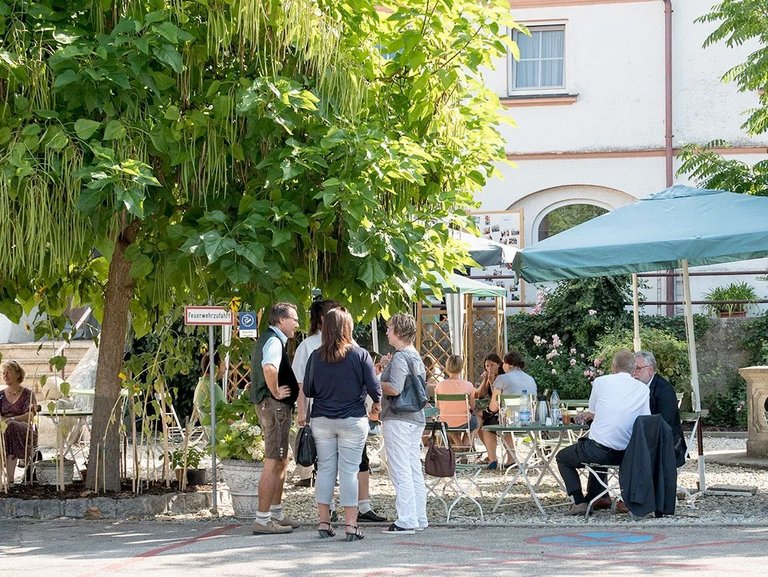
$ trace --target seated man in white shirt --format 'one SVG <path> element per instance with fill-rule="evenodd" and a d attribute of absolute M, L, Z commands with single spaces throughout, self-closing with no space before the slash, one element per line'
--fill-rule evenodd
<path fill-rule="evenodd" d="M 601 490 L 598 482 L 591 475 L 588 482 L 586 497 L 582 491 L 581 482 L 577 470 L 587 463 L 597 463 L 607 465 L 619 465 L 630 439 L 634 422 L 638 416 L 650 414 L 648 386 L 631 376 L 635 368 L 634 355 L 629 351 L 624 349 L 617 352 L 612 361 L 612 374 L 599 377 L 593 382 L 589 403 L 589 411 L 585 417 L 593 419 L 588 436 L 580 438 L 578 443 L 565 448 L 557 454 L 556 461 L 568 493 L 574 500 L 574 505 L 567 511 L 566 515 L 583 515 L 587 512 L 588 504 Z"/>

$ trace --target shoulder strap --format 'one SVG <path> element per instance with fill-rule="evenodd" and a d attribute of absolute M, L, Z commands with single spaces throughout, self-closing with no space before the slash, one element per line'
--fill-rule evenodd
<path fill-rule="evenodd" d="M 412 360 L 411 355 L 408 355 L 401 351 L 397 351 L 396 354 L 400 353 L 404 356 L 405 356 L 409 371 L 411 374 L 415 375 L 413 363 L 413 358 Z"/>
<path fill-rule="evenodd" d="M 446 443 L 446 447 L 450 450 L 451 446 L 450 438 L 447 432 L 445 422 L 441 421 L 433 423 L 432 431 L 430 440 L 431 444 L 435 442 L 438 427 L 438 423 L 441 430 L 442 436 Z"/>

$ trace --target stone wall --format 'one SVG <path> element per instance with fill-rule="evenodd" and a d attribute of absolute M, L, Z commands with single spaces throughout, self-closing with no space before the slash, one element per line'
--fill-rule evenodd
<path fill-rule="evenodd" d="M 741 368 L 749 365 L 747 355 L 741 344 L 744 336 L 743 323 L 749 319 L 733 318 L 724 319 L 713 318 L 710 323 L 710 327 L 703 337 L 697 343 L 697 357 L 699 372 L 700 388 L 703 400 L 712 393 L 723 391 L 729 378 Z"/>

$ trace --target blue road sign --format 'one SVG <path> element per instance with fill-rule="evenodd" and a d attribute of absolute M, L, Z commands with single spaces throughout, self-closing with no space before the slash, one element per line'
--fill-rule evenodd
<path fill-rule="evenodd" d="M 252 312 L 239 312 L 239 326 L 244 329 L 251 329 L 256 328 L 257 320 L 256 313 Z"/>

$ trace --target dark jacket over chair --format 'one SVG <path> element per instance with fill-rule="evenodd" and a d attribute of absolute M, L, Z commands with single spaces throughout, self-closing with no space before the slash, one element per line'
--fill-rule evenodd
<path fill-rule="evenodd" d="M 653 512 L 658 516 L 675 514 L 677 475 L 672 430 L 660 414 L 647 416 L 640 416 L 635 421 L 631 438 L 620 467 L 620 485 L 623 500 L 632 514 L 636 516 L 645 516 Z"/>
<path fill-rule="evenodd" d="M 674 447 L 677 467 L 685 465 L 687 448 L 682 429 L 677 397 L 674 389 L 668 381 L 656 373 L 649 384 L 649 400 L 651 415 L 660 414 L 672 429 Z"/>

